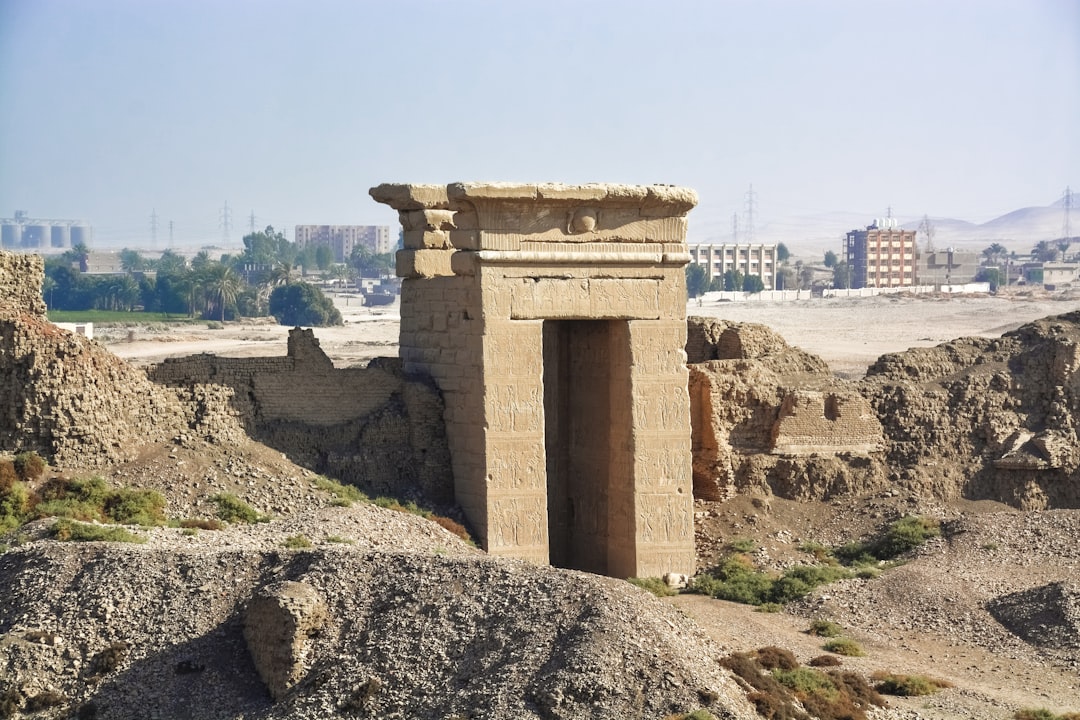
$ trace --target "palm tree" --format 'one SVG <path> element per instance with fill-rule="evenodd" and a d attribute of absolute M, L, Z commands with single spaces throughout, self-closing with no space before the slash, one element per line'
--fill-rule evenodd
<path fill-rule="evenodd" d="M 215 263 L 208 268 L 206 286 L 209 290 L 208 297 L 215 299 L 220 309 L 220 320 L 224 322 L 226 305 L 234 303 L 241 288 L 241 282 L 239 277 L 231 267 L 222 263 Z"/>
<path fill-rule="evenodd" d="M 999 243 L 994 243 L 982 251 L 982 254 L 989 265 L 998 265 L 1002 260 L 1008 256 L 1008 252 L 1006 248 Z"/>

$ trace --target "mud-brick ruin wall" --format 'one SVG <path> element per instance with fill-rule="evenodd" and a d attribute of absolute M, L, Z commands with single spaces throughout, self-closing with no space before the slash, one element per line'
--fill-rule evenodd
<path fill-rule="evenodd" d="M 402 278 L 400 353 L 406 371 L 432 376 L 443 394 L 457 499 L 488 552 L 626 577 L 690 571 L 694 564 L 689 413 L 685 359 L 685 214 L 697 201 L 693 192 L 678 188 L 599 185 L 580 186 L 458 183 L 450 185 L 386 185 L 371 189 L 372 197 L 399 210 L 406 248 L 398 253 L 397 270 Z"/>
<path fill-rule="evenodd" d="M 177 387 L 217 385 L 232 389 L 231 403 L 249 434 L 286 453 L 296 462 L 378 493 L 405 494 L 416 491 L 435 502 L 450 502 L 452 484 L 442 422 L 442 404 L 436 390 L 428 383 L 404 376 L 396 359 L 380 359 L 368 367 L 336 369 L 310 329 L 295 328 L 290 331 L 286 357 L 226 358 L 206 354 L 168 359 L 146 371 L 155 383 Z"/>
<path fill-rule="evenodd" d="M 47 320 L 41 290 L 45 270 L 41 257 L 0 252 L 0 450 L 10 452 L 37 451 L 55 463 L 73 467 L 94 466 L 131 458 L 141 444 L 167 438 L 187 427 L 190 419 L 178 396 L 149 382 L 145 376 L 91 340 L 58 328 Z"/>
<path fill-rule="evenodd" d="M 800 390 L 787 392 L 779 409 L 779 415 L 771 433 L 772 452 L 779 454 L 800 455 L 816 453 L 840 452 L 865 454 L 881 450 L 884 443 L 882 427 L 868 401 L 856 393 L 821 392 Z"/>

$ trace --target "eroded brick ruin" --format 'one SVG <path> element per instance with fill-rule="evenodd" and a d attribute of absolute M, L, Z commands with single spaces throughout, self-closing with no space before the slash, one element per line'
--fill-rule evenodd
<path fill-rule="evenodd" d="M 698 200 L 693 190 L 664 186 L 455 183 L 450 185 L 382 185 L 371 190 L 372 197 L 400 211 L 405 249 L 398 254 L 398 274 L 402 276 L 400 351 L 406 372 L 431 376 L 442 391 L 456 496 L 488 552 L 623 577 L 692 571 L 694 565 L 689 404 L 685 358 L 685 216 Z"/>

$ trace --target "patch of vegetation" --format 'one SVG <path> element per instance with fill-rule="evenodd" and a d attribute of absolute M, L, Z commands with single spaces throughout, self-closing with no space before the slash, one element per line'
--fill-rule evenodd
<path fill-rule="evenodd" d="M 786 649 L 775 646 L 766 646 L 756 650 L 754 656 L 757 663 L 763 668 L 770 670 L 780 669 L 783 670 L 793 670 L 799 667 L 799 663 L 793 653 Z"/>
<path fill-rule="evenodd" d="M 1045 708 L 1028 708 L 1017 711 L 1013 716 L 1014 720 L 1080 720 L 1080 713 L 1075 713 L 1071 712 L 1062 714 L 1057 714 Z"/>
<path fill-rule="evenodd" d="M 875 688 L 879 693 L 907 697 L 913 697 L 929 695 L 937 692 L 942 689 L 953 687 L 953 684 L 946 681 L 921 675 L 904 675 L 888 673 L 880 671 L 872 674 L 871 679 L 876 683 Z"/>
<path fill-rule="evenodd" d="M 30 495 L 24 483 L 20 481 L 11 461 L 0 461 L 0 534 L 13 530 L 25 522 L 30 505 Z"/>
<path fill-rule="evenodd" d="M 803 552 L 813 556 L 818 562 L 827 562 L 832 560 L 832 551 L 826 546 L 818 542 L 810 541 L 800 545 L 798 549 Z"/>
<path fill-rule="evenodd" d="M 821 655 L 815 657 L 808 661 L 808 665 L 812 667 L 837 667 L 842 665 L 842 661 L 834 655 Z"/>
<path fill-rule="evenodd" d="M 710 711 L 703 709 L 699 709 L 688 713 L 682 713 L 666 716 L 665 720 L 716 720 L 716 718 Z"/>
<path fill-rule="evenodd" d="M 88 679 L 96 680 L 116 670 L 123 662 L 127 658 L 130 648 L 128 643 L 121 641 L 116 641 L 97 653 L 92 657 L 88 666 Z"/>
<path fill-rule="evenodd" d="M 225 522 L 241 522 L 246 523 L 269 522 L 269 517 L 262 514 L 232 493 L 220 493 L 211 497 L 210 500 L 216 504 L 218 517 Z"/>
<path fill-rule="evenodd" d="M 857 642 L 849 638 L 839 637 L 828 641 L 822 646 L 824 650 L 837 654 L 852 657 L 860 657 L 865 656 L 865 652 Z"/>
<path fill-rule="evenodd" d="M 121 527 L 96 525 L 75 521 L 65 518 L 61 518 L 54 523 L 49 531 L 54 539 L 64 542 L 112 542 L 143 543 L 147 541 L 145 537 L 131 532 Z"/>
<path fill-rule="evenodd" d="M 838 624 L 828 620 L 820 619 L 815 619 L 810 624 L 806 633 L 815 636 L 829 638 L 843 636 L 844 629 Z"/>
<path fill-rule="evenodd" d="M 152 526 L 163 525 L 166 520 L 164 513 L 165 499 L 160 493 L 150 490 L 126 488 L 110 488 L 101 477 L 81 479 L 52 478 L 39 491 L 33 513 L 36 517 L 60 517 L 83 521 L 94 521 L 133 525 Z"/>
<path fill-rule="evenodd" d="M 156 322 L 161 323 L 191 323 L 196 322 L 202 324 L 200 319 L 159 312 L 89 310 L 78 311 L 74 310 L 59 310 L 49 309 L 47 316 L 50 322 L 79 323 L 93 323 L 99 325 L 139 325 Z"/>
<path fill-rule="evenodd" d="M 0 718 L 9 718 L 14 717 L 19 710 L 20 696 L 18 690 L 13 687 L 7 687 L 0 695 Z"/>
<path fill-rule="evenodd" d="M 762 716 L 774 720 L 808 720 L 812 717 L 821 720 L 866 720 L 866 710 L 872 705 L 884 706 L 884 700 L 857 674 L 834 670 L 826 672 L 799 666 L 792 657 L 787 661 L 790 654 L 777 648 L 763 648 L 753 653 L 736 653 L 721 660 L 721 664 L 728 668 L 753 689 L 747 697 Z M 761 657 L 774 662 L 782 657 L 788 667 L 776 667 L 770 673 L 761 663 Z"/>
<path fill-rule="evenodd" d="M 756 612 L 765 613 L 780 613 L 783 609 L 783 605 L 775 602 L 766 602 L 756 608 Z"/>
<path fill-rule="evenodd" d="M 329 493 L 335 497 L 334 505 L 338 506 L 347 507 L 351 506 L 355 502 L 369 502 L 369 497 L 353 485 L 344 484 L 324 476 L 318 476 L 315 480 L 316 487 L 324 491 Z"/>
<path fill-rule="evenodd" d="M 313 546 L 312 542 L 305 536 L 301 534 L 287 537 L 283 544 L 286 548 L 295 550 L 312 548 Z"/>
<path fill-rule="evenodd" d="M 22 481 L 34 481 L 40 479 L 43 475 L 46 468 L 46 462 L 36 452 L 30 451 L 20 453 L 16 455 L 13 462 L 14 470 Z"/>
<path fill-rule="evenodd" d="M 178 527 L 186 529 L 192 529 L 216 531 L 224 529 L 225 523 L 218 519 L 186 518 L 188 519 L 182 519 L 177 522 Z"/>
<path fill-rule="evenodd" d="M 982 545 L 981 548 L 984 550 L 991 552 L 995 551 L 999 549 L 999 544 L 994 542 L 990 542 Z"/>
<path fill-rule="evenodd" d="M 744 537 L 734 539 L 727 545 L 732 551 L 742 553 L 749 553 L 755 550 L 757 546 L 757 544 L 753 538 L 748 538 Z"/>
<path fill-rule="evenodd" d="M 692 591 L 709 595 L 715 598 L 760 606 L 767 603 L 784 604 L 804 596 L 820 585 L 851 576 L 848 570 L 835 566 L 796 565 L 788 569 L 780 576 L 758 570 L 746 555 L 732 555 L 725 558 L 710 572 L 697 576 L 690 587 Z"/>
<path fill-rule="evenodd" d="M 355 544 L 355 541 L 341 536 L 334 535 L 330 535 L 325 538 L 325 542 L 335 544 Z"/>
<path fill-rule="evenodd" d="M 881 536 L 871 541 L 851 543 L 835 549 L 832 554 L 845 565 L 867 565 L 892 560 L 916 548 L 931 538 L 938 537 L 941 533 L 939 521 L 933 518 L 912 515 L 904 517 L 890 524 Z"/>
<path fill-rule="evenodd" d="M 475 547 L 475 543 L 466 527 L 460 523 L 448 517 L 437 515 L 432 515 L 429 519 L 439 525 L 464 541 L 471 546 Z"/>
<path fill-rule="evenodd" d="M 28 697 L 24 709 L 24 713 L 33 713 L 45 710 L 50 708 L 62 706 L 68 702 L 67 698 L 63 695 L 59 693 L 51 691 L 44 691 L 44 692 Z"/>
<path fill-rule="evenodd" d="M 627 579 L 628 582 L 653 594 L 659 597 L 664 597 L 677 595 L 678 591 L 667 584 L 663 579 L 656 577 L 632 577 Z"/>

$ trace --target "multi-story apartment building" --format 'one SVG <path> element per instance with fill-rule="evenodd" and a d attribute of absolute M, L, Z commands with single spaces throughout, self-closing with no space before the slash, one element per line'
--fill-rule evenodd
<path fill-rule="evenodd" d="M 394 251 L 389 226 L 372 226 L 350 225 L 341 226 L 323 225 L 296 225 L 294 241 L 301 247 L 312 245 L 327 245 L 332 249 L 336 262 L 347 262 L 356 246 L 363 246 L 375 254 L 384 254 Z"/>
<path fill-rule="evenodd" d="M 741 244 L 725 243 L 723 244 L 707 244 L 689 245 L 691 256 L 694 262 L 705 267 L 710 281 L 716 278 L 721 278 L 729 271 L 738 271 L 744 276 L 755 275 L 761 277 L 765 290 L 776 290 L 776 245 L 756 244 Z"/>
<path fill-rule="evenodd" d="M 864 230 L 853 230 L 847 234 L 845 259 L 850 269 L 851 277 L 850 288 L 911 286 L 917 284 L 916 261 L 916 231 L 900 229 L 896 218 L 878 219 Z"/>

